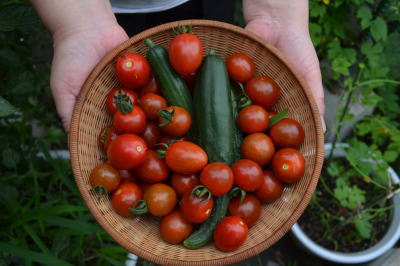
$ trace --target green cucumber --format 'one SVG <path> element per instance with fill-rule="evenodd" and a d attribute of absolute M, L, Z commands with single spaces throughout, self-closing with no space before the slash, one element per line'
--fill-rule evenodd
<path fill-rule="evenodd" d="M 229 203 L 230 197 L 226 194 L 215 199 L 213 211 L 210 216 L 199 228 L 199 229 L 192 233 L 188 238 L 184 240 L 183 245 L 190 249 L 196 249 L 201 247 L 208 243 L 213 237 L 213 232 L 216 225 L 219 221 L 225 217 L 226 213 Z"/>
<path fill-rule="evenodd" d="M 234 161 L 234 154 L 233 132 L 235 123 L 233 114 L 231 88 L 224 60 L 212 52 L 203 59 L 201 67 L 197 74 L 194 99 L 195 123 L 197 130 L 197 139 L 198 143 L 206 152 L 209 158 L 209 162 L 223 162 L 231 165 Z M 229 203 L 230 198 L 228 194 L 215 198 L 213 210 L 209 218 L 200 226 L 198 230 L 191 234 L 182 244 L 186 247 L 192 249 L 200 248 L 212 239 L 213 235 L 214 229 L 218 222 L 225 217 Z"/>
<path fill-rule="evenodd" d="M 185 83 L 181 77 L 172 67 L 169 62 L 167 51 L 164 47 L 155 44 L 149 39 L 145 39 L 145 43 L 149 48 L 147 54 L 147 58 L 152 68 L 153 73 L 156 80 L 160 87 L 162 93 L 166 99 L 169 105 L 179 106 L 187 110 L 193 117 L 192 99 L 191 95 Z"/>
<path fill-rule="evenodd" d="M 194 108 L 195 114 L 194 119 L 194 123 L 197 129 L 196 134 L 198 144 L 204 149 L 209 157 L 209 162 L 223 162 L 228 164 L 232 164 L 233 147 L 232 143 L 233 135 L 233 126 L 234 124 L 232 110 L 232 102 L 230 84 L 224 60 L 220 57 L 213 54 L 209 54 L 204 59 L 196 77 L 195 93 L 194 98 Z"/>

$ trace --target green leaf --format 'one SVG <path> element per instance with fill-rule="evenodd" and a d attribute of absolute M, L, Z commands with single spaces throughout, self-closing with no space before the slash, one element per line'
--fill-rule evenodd
<path fill-rule="evenodd" d="M 70 229 L 74 231 L 89 234 L 100 233 L 104 233 L 104 231 L 96 224 L 92 224 L 85 221 L 74 220 L 66 218 L 64 218 L 56 216 L 50 216 L 44 219 L 44 220 L 46 224 L 60 227 Z"/>
<path fill-rule="evenodd" d="M 371 9 L 365 6 L 361 6 L 358 10 L 357 13 L 357 17 L 361 19 L 361 23 L 362 29 L 363 29 L 367 28 L 370 24 L 370 23 L 372 16 Z"/>
<path fill-rule="evenodd" d="M 320 43 L 321 37 L 321 33 L 322 29 L 320 25 L 316 23 L 309 23 L 309 29 L 312 40 L 314 45 L 318 45 Z"/>
<path fill-rule="evenodd" d="M 326 9 L 327 9 L 325 5 L 321 3 L 319 3 L 315 1 L 310 1 L 310 17 L 320 17 L 326 14 Z"/>
<path fill-rule="evenodd" d="M 20 160 L 20 156 L 19 153 L 9 148 L 2 151 L 2 161 L 4 166 L 10 169 L 15 169 L 18 164 Z"/>
<path fill-rule="evenodd" d="M 12 105 L 5 99 L 1 96 L 0 97 L 0 117 L 4 117 L 12 114 L 16 112 L 18 110 Z"/>
<path fill-rule="evenodd" d="M 334 75 L 336 79 L 339 77 L 339 74 L 345 75 L 345 76 L 349 75 L 349 68 L 351 65 L 351 64 L 346 58 L 340 57 L 334 58 L 331 64 L 332 70 L 335 72 Z"/>
<path fill-rule="evenodd" d="M 50 252 L 46 245 L 44 243 L 37 234 L 32 228 L 29 224 L 27 224 L 27 223 L 23 225 L 23 227 L 28 234 L 40 249 L 43 253 L 48 254 L 50 254 Z"/>
<path fill-rule="evenodd" d="M 334 194 L 335 198 L 339 201 L 341 206 L 347 208 L 351 209 L 355 209 L 359 207 L 361 204 L 365 203 L 365 191 L 362 190 L 355 186 L 349 187 L 351 186 L 341 186 L 334 189 Z"/>
<path fill-rule="evenodd" d="M 278 113 L 272 117 L 271 118 L 269 122 L 269 126 L 268 127 L 270 128 L 275 124 L 284 118 L 288 115 L 289 110 L 287 108 L 283 110 Z"/>
<path fill-rule="evenodd" d="M 397 158 L 399 154 L 398 152 L 390 150 L 386 150 L 384 153 L 383 158 L 384 156 L 384 160 L 390 163 L 395 161 Z"/>
<path fill-rule="evenodd" d="M 353 222 L 359 234 L 362 238 L 367 239 L 371 237 L 372 229 L 372 225 L 369 221 L 372 217 L 373 216 L 367 213 L 363 213 L 355 220 Z"/>
<path fill-rule="evenodd" d="M 343 171 L 344 170 L 342 165 L 335 161 L 331 163 L 330 163 L 327 169 L 328 173 L 333 177 L 336 177 L 340 175 Z"/>
<path fill-rule="evenodd" d="M 23 81 L 15 86 L 11 91 L 13 95 L 25 95 L 32 91 L 34 86 L 29 82 L 25 81 Z"/>
<path fill-rule="evenodd" d="M 385 41 L 388 33 L 387 26 L 386 22 L 380 17 L 378 17 L 378 18 L 371 22 L 371 33 L 373 37 L 376 41 L 380 41 L 381 40 Z"/>
<path fill-rule="evenodd" d="M 400 66 L 400 47 L 399 43 L 400 37 L 400 32 L 392 32 L 394 33 L 389 34 L 384 47 L 384 53 L 382 53 L 382 59 L 386 64 L 386 65 L 390 67 L 390 74 L 395 78 L 400 79 L 400 72 L 396 66 Z"/>
<path fill-rule="evenodd" d="M 29 249 L 22 248 L 18 246 L 12 245 L 6 243 L 0 242 L 0 250 L 3 252 L 9 253 L 10 254 L 24 259 L 30 261 L 41 263 L 47 265 L 69 266 L 73 265 L 65 261 L 59 259 L 53 256 L 48 254 L 44 254 L 29 250 Z"/>
<path fill-rule="evenodd" d="M 28 213 L 23 215 L 18 219 L 15 220 L 12 225 L 12 228 L 15 228 L 29 221 L 34 220 L 39 220 L 54 215 L 64 214 L 68 214 L 74 212 L 83 211 L 87 211 L 87 208 L 83 206 L 65 205 L 60 205 L 56 206 L 53 206 L 40 208 Z"/>

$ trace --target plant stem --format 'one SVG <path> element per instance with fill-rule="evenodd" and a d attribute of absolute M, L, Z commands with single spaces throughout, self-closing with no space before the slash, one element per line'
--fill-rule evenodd
<path fill-rule="evenodd" d="M 391 80 L 387 79 L 375 79 L 373 80 L 368 80 L 357 84 L 358 87 L 360 87 L 373 84 L 376 83 L 387 83 L 391 84 L 400 85 L 400 81 Z"/>
<path fill-rule="evenodd" d="M 355 90 L 353 86 L 350 86 L 348 93 L 347 91 L 347 96 L 345 105 L 343 109 L 343 111 L 340 117 L 338 123 L 337 121 L 336 130 L 335 128 L 336 133 L 333 140 L 331 149 L 327 160 L 326 161 L 327 164 L 329 164 L 332 159 L 334 150 L 335 150 L 336 144 L 338 140 L 340 137 L 340 128 L 341 130 L 343 120 L 348 111 L 351 100 L 351 98 Z"/>
<path fill-rule="evenodd" d="M 367 206 L 360 208 L 358 208 L 352 212 L 348 218 L 341 223 L 337 225 L 336 225 L 334 229 L 332 229 L 332 232 L 335 233 L 342 228 L 352 221 L 356 216 L 364 213 L 368 211 L 374 206 L 385 200 L 387 200 L 394 196 L 395 195 L 400 193 L 400 188 L 399 188 L 386 194 L 383 198 L 381 198 L 372 203 Z"/>

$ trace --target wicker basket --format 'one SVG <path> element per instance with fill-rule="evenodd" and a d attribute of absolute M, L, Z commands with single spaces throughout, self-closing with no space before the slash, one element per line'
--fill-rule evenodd
<path fill-rule="evenodd" d="M 119 244 L 134 254 L 159 264 L 180 265 L 219 265 L 233 263 L 253 256 L 268 248 L 282 237 L 293 225 L 305 209 L 317 184 L 323 161 L 323 134 L 320 118 L 316 104 L 306 84 L 294 70 L 280 52 L 253 34 L 241 28 L 220 22 L 201 20 L 187 20 L 161 25 L 136 35 L 116 48 L 104 57 L 92 72 L 83 86 L 74 109 L 70 134 L 70 150 L 74 176 L 84 200 L 97 221 Z M 125 52 L 130 51 L 145 55 L 148 49 L 142 41 L 146 38 L 151 38 L 154 43 L 167 47 L 173 35 L 172 27 L 193 24 L 193 31 L 202 41 L 205 52 L 210 48 L 216 49 L 218 55 L 225 57 L 235 52 L 244 52 L 255 61 L 257 75 L 265 74 L 270 76 L 280 85 L 282 94 L 280 101 L 273 107 L 278 111 L 289 107 L 289 116 L 299 121 L 304 127 L 306 133 L 305 140 L 300 149 L 306 160 L 306 172 L 299 182 L 286 188 L 281 198 L 270 204 L 264 204 L 261 218 L 249 231 L 248 238 L 240 248 L 232 252 L 223 252 L 216 249 L 212 243 L 198 250 L 189 250 L 180 245 L 172 245 L 163 241 L 159 234 L 158 218 L 147 216 L 124 218 L 113 211 L 109 197 L 102 197 L 99 201 L 95 194 L 90 190 L 89 175 L 92 169 L 101 162 L 103 154 L 97 142 L 97 137 L 102 127 L 112 122 L 112 118 L 107 112 L 105 106 L 106 96 L 110 89 L 119 85 L 114 74 L 114 61 L 117 56 Z"/>

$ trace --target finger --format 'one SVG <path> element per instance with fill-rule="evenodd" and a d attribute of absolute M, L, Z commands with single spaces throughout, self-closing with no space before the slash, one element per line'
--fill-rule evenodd
<path fill-rule="evenodd" d="M 68 134 L 70 130 L 71 116 L 76 99 L 76 95 L 71 92 L 69 85 L 59 81 L 52 78 L 50 82 L 53 96 L 55 101 L 57 111 L 62 122 L 63 128 Z"/>

